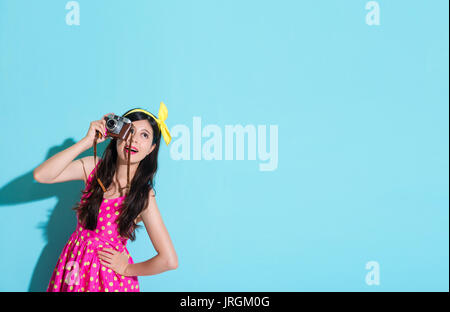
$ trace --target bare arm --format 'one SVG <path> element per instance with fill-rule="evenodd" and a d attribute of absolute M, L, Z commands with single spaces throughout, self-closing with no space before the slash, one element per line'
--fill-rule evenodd
<path fill-rule="evenodd" d="M 51 157 L 33 170 L 34 179 L 38 182 L 43 183 L 55 183 L 73 180 L 84 180 L 82 165 L 81 161 L 73 161 L 78 155 L 87 150 L 92 146 L 97 135 L 97 131 L 104 135 L 106 128 L 105 122 L 104 118 L 100 120 L 91 122 L 88 132 L 84 138 L 75 144 Z M 102 142 L 107 138 L 103 136 L 97 140 L 97 144 Z"/>
<path fill-rule="evenodd" d="M 56 179 L 61 175 L 66 168 L 70 169 L 66 173 L 71 175 L 71 179 L 68 180 L 74 180 L 78 179 L 83 180 L 83 176 L 79 174 L 83 172 L 82 169 L 82 164 L 79 162 L 72 162 L 76 157 L 88 149 L 89 149 L 88 145 L 84 139 L 66 149 L 54 155 L 50 158 L 42 163 L 33 171 L 33 175 L 35 180 L 41 183 L 57 183 Z"/>
<path fill-rule="evenodd" d="M 152 258 L 146 261 L 138 263 L 130 264 L 125 272 L 126 276 L 142 276 L 158 274 L 168 270 L 172 270 L 178 268 L 178 258 L 168 232 L 164 224 L 156 203 L 153 190 L 149 191 L 149 206 L 141 213 L 143 222 L 144 222 L 147 232 L 158 254 Z"/>

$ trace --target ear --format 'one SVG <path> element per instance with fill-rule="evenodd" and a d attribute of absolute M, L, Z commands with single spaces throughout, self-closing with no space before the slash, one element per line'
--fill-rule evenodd
<path fill-rule="evenodd" d="M 156 146 L 156 144 L 152 144 L 154 145 L 152 146 L 150 152 L 146 155 L 148 155 L 153 151 Z"/>

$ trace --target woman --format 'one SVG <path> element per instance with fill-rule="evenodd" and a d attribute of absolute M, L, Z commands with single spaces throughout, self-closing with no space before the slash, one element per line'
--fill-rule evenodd
<path fill-rule="evenodd" d="M 178 259 L 169 235 L 164 225 L 156 203 L 153 187 L 153 179 L 157 169 L 157 160 L 161 137 L 169 144 L 171 138 L 164 121 L 167 117 L 167 109 L 161 101 L 158 118 L 144 109 L 133 109 L 122 115 L 132 121 L 132 126 L 128 140 L 112 138 L 100 160 L 95 164 L 95 157 L 85 157 L 74 161 L 79 154 L 92 147 L 95 141 L 100 143 L 106 140 L 106 123 L 104 119 L 91 122 L 88 132 L 84 138 L 72 146 L 51 157 L 34 170 L 34 178 L 41 183 L 58 183 L 73 180 L 85 180 L 86 186 L 79 203 L 73 208 L 77 214 L 77 227 L 64 247 L 50 280 L 47 291 L 140 291 L 137 276 L 153 275 L 178 267 Z M 158 255 L 144 262 L 134 263 L 126 247 L 128 239 L 135 240 L 135 229 L 142 220 Z M 101 138 L 96 138 L 97 132 L 101 134 Z"/>

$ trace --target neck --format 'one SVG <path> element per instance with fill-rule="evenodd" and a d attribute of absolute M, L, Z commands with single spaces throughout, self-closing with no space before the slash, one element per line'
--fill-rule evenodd
<path fill-rule="evenodd" d="M 127 163 L 126 161 L 122 161 L 118 158 L 117 160 L 116 169 L 114 180 L 119 181 L 121 187 L 126 187 L 127 181 Z M 129 176 L 130 184 L 132 180 L 139 165 L 139 161 L 138 163 L 130 163 Z"/>

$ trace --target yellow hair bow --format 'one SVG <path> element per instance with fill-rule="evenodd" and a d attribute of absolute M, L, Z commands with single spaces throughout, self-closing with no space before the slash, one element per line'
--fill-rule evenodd
<path fill-rule="evenodd" d="M 134 109 L 129 112 L 122 117 L 124 117 L 132 113 L 137 112 L 142 112 L 154 118 L 154 119 L 157 123 L 166 144 L 167 145 L 169 144 L 171 140 L 171 136 L 169 132 L 168 128 L 164 121 L 166 120 L 168 116 L 168 112 L 167 108 L 163 102 L 162 103 L 161 101 L 157 119 L 154 115 L 147 111 L 142 109 Z"/>

